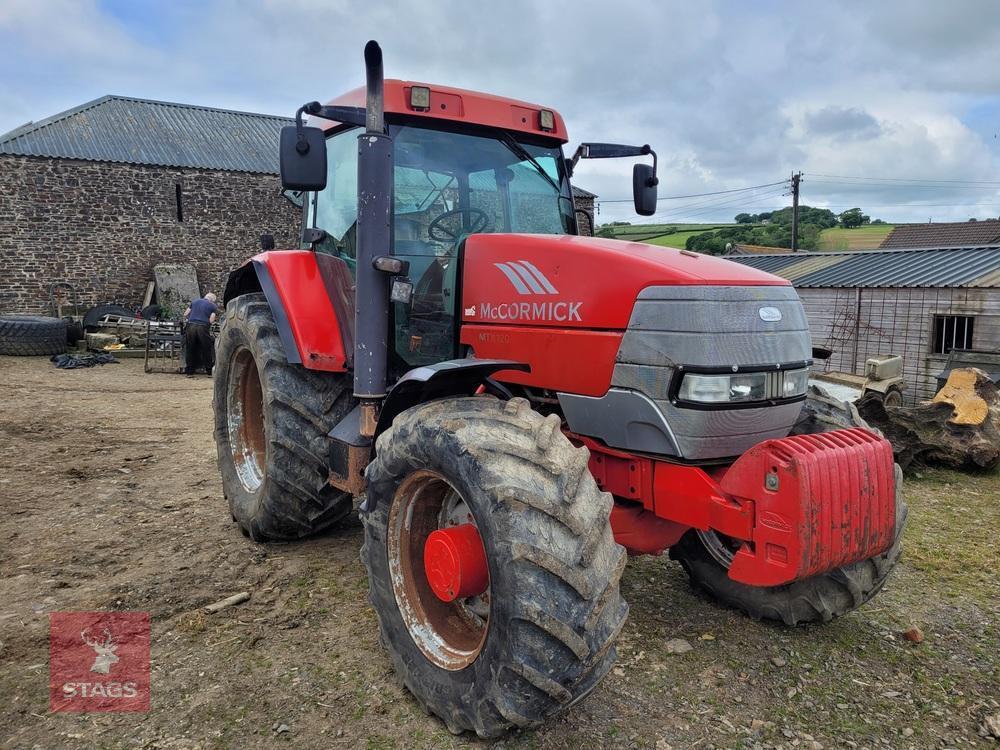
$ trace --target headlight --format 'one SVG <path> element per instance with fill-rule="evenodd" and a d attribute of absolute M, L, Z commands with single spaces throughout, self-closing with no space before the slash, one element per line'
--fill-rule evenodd
<path fill-rule="evenodd" d="M 713 375 L 689 373 L 684 376 L 678 394 L 679 400 L 702 403 L 739 403 L 791 398 L 803 395 L 806 391 L 808 379 L 808 368 L 795 370 Z"/>
<path fill-rule="evenodd" d="M 684 376 L 678 396 L 683 400 L 710 403 L 719 403 L 761 400 L 766 398 L 766 385 L 767 373 L 760 373 L 725 375 L 703 375 L 690 373 Z"/>
<path fill-rule="evenodd" d="M 791 370 L 783 372 L 782 391 L 782 397 L 787 398 L 805 394 L 808 386 L 808 369 L 801 369 L 799 370 Z"/>

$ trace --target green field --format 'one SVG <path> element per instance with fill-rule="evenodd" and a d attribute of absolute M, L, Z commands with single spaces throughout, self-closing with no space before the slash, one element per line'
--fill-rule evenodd
<path fill-rule="evenodd" d="M 607 227 L 613 231 L 613 235 L 615 239 L 638 241 L 656 245 L 683 248 L 688 237 L 705 232 L 736 225 L 729 223 L 671 223 L 669 224 L 654 224 Z"/>
<path fill-rule="evenodd" d="M 880 225 L 868 225 L 852 229 L 837 228 L 825 229 L 820 234 L 818 250 L 823 251 L 850 250 L 875 249 L 896 225 L 882 224 Z"/>
<path fill-rule="evenodd" d="M 671 224 L 655 224 L 608 227 L 613 233 L 614 239 L 631 240 L 667 247 L 684 248 L 687 239 L 694 235 L 736 225 L 731 223 L 693 224 L 673 223 Z M 825 229 L 820 233 L 818 251 L 859 250 L 875 249 L 896 225 L 890 224 L 870 225 L 852 229 L 837 228 Z"/>
<path fill-rule="evenodd" d="M 687 238 L 719 227 L 710 227 L 712 228 L 681 231 L 652 238 L 645 241 L 649 244 L 684 249 Z"/>

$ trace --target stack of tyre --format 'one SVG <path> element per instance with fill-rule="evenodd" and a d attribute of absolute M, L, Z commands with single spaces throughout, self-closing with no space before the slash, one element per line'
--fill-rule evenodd
<path fill-rule="evenodd" d="M 67 349 L 67 322 L 63 319 L 50 317 L 27 315 L 1 315 L 0 320 L 0 355 L 38 356 L 64 353 Z"/>

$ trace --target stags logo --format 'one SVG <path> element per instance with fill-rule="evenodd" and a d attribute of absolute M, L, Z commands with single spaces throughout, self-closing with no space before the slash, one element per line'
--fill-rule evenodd
<path fill-rule="evenodd" d="M 88 631 L 82 631 L 80 635 L 82 641 L 89 646 L 95 651 L 96 657 L 90 671 L 95 673 L 108 674 L 113 664 L 117 663 L 121 659 L 116 655 L 117 645 L 114 641 L 111 632 L 106 627 L 103 631 L 103 642 L 100 642 L 88 636 Z"/>
<path fill-rule="evenodd" d="M 582 302 L 543 300 L 536 301 L 514 301 L 496 304 L 492 303 L 480 303 L 478 308 L 479 316 L 485 320 L 538 322 L 583 322 L 580 313 Z M 538 268 L 527 260 L 517 260 L 494 264 L 511 284 L 518 295 L 525 296 L 545 297 L 559 294 L 558 290 Z M 471 313 L 466 309 L 466 317 L 474 317 L 476 311 L 473 306 Z"/>
<path fill-rule="evenodd" d="M 62 712 L 131 712 L 148 711 L 150 704 L 150 618 L 148 612 L 56 612 L 50 614 L 50 710 Z"/>

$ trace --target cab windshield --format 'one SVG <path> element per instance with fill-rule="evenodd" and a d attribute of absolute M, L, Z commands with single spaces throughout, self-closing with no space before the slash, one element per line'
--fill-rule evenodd
<path fill-rule="evenodd" d="M 519 142 L 507 134 L 483 136 L 405 126 L 394 129 L 395 164 L 395 227 L 398 252 L 407 249 L 406 243 L 420 242 L 442 251 L 466 234 L 486 232 L 565 234 L 572 231 L 573 210 L 559 148 Z"/>

